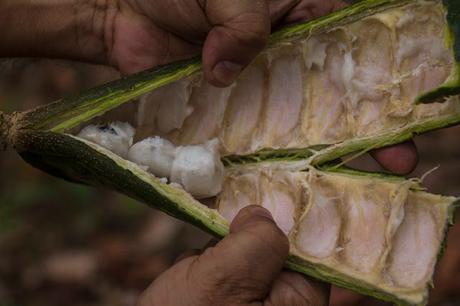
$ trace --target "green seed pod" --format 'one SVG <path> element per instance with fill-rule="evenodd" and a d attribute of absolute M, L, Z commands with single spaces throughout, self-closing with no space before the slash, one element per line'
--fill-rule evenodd
<path fill-rule="evenodd" d="M 281 229 L 288 235 L 291 245 L 291 255 L 286 264 L 288 268 L 355 291 L 402 305 L 425 305 L 434 267 L 452 216 L 455 198 L 428 194 L 417 181 L 387 175 L 354 171 L 330 162 L 349 154 L 361 154 L 370 150 L 408 140 L 417 134 L 457 124 L 460 120 L 460 35 L 460 5 L 455 0 L 366 0 L 317 20 L 290 27 L 273 34 L 268 48 L 258 56 L 231 88 L 217 89 L 203 81 L 200 60 L 194 59 L 143 72 L 31 111 L 10 116 L 0 115 L 0 141 L 12 147 L 30 164 L 52 174 L 74 182 L 114 189 L 220 237 L 228 233 L 229 223 L 241 207 L 256 203 L 270 210 Z M 197 198 L 214 196 L 200 203 Z"/>

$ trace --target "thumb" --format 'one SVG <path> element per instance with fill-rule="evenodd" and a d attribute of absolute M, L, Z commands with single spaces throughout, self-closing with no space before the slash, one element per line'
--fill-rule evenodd
<path fill-rule="evenodd" d="M 212 84 L 216 86 L 222 87 L 230 85 L 240 73 L 265 46 L 268 40 L 270 33 L 270 20 L 268 4 L 265 0 L 243 0 L 237 1 L 215 0 L 204 1 L 207 18 L 212 27 L 206 39 L 203 49 L 203 66 L 205 78 Z"/>
<path fill-rule="evenodd" d="M 285 16 L 284 21 L 285 23 L 289 24 L 302 22 L 323 16 L 335 11 L 343 8 L 347 6 L 347 1 L 337 0 L 330 0 L 326 1 L 322 0 L 306 0 L 304 1 L 299 1 L 297 5 Z"/>
<path fill-rule="evenodd" d="M 269 292 L 274 281 L 282 271 L 283 265 L 288 255 L 289 247 L 288 239 L 276 225 L 270 213 L 260 206 L 251 206 L 242 210 L 236 217 L 231 226 L 230 234 L 213 248 L 209 248 L 198 258 L 191 274 L 198 277 L 206 276 L 208 286 L 212 287 L 211 292 L 219 292 L 215 300 L 222 305 L 232 304 L 239 302 L 250 302 L 263 300 Z M 227 303 L 222 303 L 223 299 Z"/>

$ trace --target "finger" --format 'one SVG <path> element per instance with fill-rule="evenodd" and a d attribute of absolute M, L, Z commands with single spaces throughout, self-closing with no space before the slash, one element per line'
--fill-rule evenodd
<path fill-rule="evenodd" d="M 346 2 L 338 0 L 322 1 L 324 0 L 301 0 L 299 4 L 294 7 L 291 11 L 286 17 L 284 22 L 288 24 L 301 22 L 314 19 L 328 14 L 339 9 L 343 8 L 348 5 Z"/>
<path fill-rule="evenodd" d="M 216 86 L 223 87 L 230 85 L 240 73 L 265 46 L 268 40 L 270 32 L 270 20 L 268 6 L 265 0 L 244 0 L 236 1 L 214 0 L 208 0 L 206 3 L 205 11 L 212 28 L 209 33 L 204 44 L 203 51 L 203 68 L 205 78 L 212 84 Z"/>
<path fill-rule="evenodd" d="M 197 282 L 206 277 L 206 286 L 214 288 L 224 298 L 231 299 L 226 301 L 229 304 L 244 301 L 251 301 L 263 300 L 269 291 L 273 282 L 281 272 L 289 250 L 288 239 L 276 225 L 270 213 L 260 206 L 251 206 L 242 210 L 235 218 L 231 226 L 230 234 L 214 247 L 206 250 L 197 260 L 190 275 L 194 275 Z"/>
<path fill-rule="evenodd" d="M 418 161 L 418 156 L 417 149 L 414 143 L 411 141 L 392 146 L 375 150 L 371 154 L 376 161 L 383 167 L 388 170 L 394 173 L 399 175 L 403 175 L 407 174 L 411 172 L 416 168 Z"/>
<path fill-rule="evenodd" d="M 288 13 L 290 11 L 302 1 L 303 0 L 269 0 L 269 11 L 272 27 L 278 24 L 278 22 L 282 20 Z"/>
<path fill-rule="evenodd" d="M 336 287 L 332 287 L 330 298 L 330 306 L 353 306 L 358 305 L 363 299 L 364 301 L 364 296 L 360 295 L 349 290 L 344 289 Z"/>
<path fill-rule="evenodd" d="M 294 272 L 288 271 L 284 271 L 275 282 L 269 295 L 264 305 L 270 306 L 281 305 L 324 306 L 329 305 L 329 298 L 330 286 L 326 284 L 309 278 Z"/>

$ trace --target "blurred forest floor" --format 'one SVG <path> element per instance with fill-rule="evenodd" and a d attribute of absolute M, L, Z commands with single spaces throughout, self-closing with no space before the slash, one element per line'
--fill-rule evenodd
<path fill-rule="evenodd" d="M 171 265 L 179 254 L 188 249 L 202 247 L 211 237 L 196 229 L 116 193 L 68 183 L 45 174 L 25 164 L 14 152 L 0 153 L 0 306 L 98 305 L 103 306 L 133 305 L 139 293 L 156 277 Z M 0 62 L 0 110 L 9 112 L 29 109 L 119 77 L 117 73 L 107 68 L 49 60 L 19 60 Z M 425 184 L 431 192 L 460 196 L 460 127 L 455 127 L 416 138 L 421 153 L 421 164 L 413 175 L 419 177 L 439 164 L 441 168 L 426 178 Z M 450 233 L 447 252 L 438 267 L 431 305 L 447 306 L 460 304 L 460 225 L 453 228 Z M 369 299 L 363 299 L 342 290 L 335 290 L 334 305 L 352 306 L 388 305 Z M 356 166 L 368 169 L 379 169 L 369 157 L 365 157 L 352 163 Z"/>

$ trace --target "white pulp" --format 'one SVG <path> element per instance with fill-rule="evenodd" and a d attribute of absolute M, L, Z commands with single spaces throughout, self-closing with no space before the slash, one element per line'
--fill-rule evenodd
<path fill-rule="evenodd" d="M 77 136 L 81 138 L 97 144 L 118 155 L 146 168 L 150 172 L 158 177 L 179 185 L 197 199 L 207 198 L 215 196 L 222 190 L 224 175 L 224 166 L 220 159 L 219 149 L 219 141 L 215 139 L 209 141 L 204 144 L 175 147 L 170 141 L 159 137 L 153 137 L 147 138 L 133 145 L 135 130 L 129 123 L 114 122 L 106 125 L 90 125 L 82 129 Z"/>
<path fill-rule="evenodd" d="M 222 189 L 224 174 L 224 167 L 220 159 L 218 152 L 218 142 L 216 138 L 203 145 L 182 146 L 177 148 L 170 178 L 172 182 L 180 184 L 190 193 L 197 198 L 205 198 L 217 195 Z"/>
<path fill-rule="evenodd" d="M 224 177 L 224 167 L 220 159 L 217 139 L 212 140 L 202 145 L 181 146 L 176 148 L 172 143 L 159 137 L 153 137 L 142 140 L 131 147 L 128 154 L 128 160 L 140 165 L 147 167 L 150 172 L 156 176 L 168 178 L 171 183 L 180 184 L 185 190 L 198 199 L 211 197 L 216 195 L 221 191 Z"/>
<path fill-rule="evenodd" d="M 167 140 L 157 137 L 151 137 L 143 140 L 133 145 L 129 150 L 127 159 L 139 165 L 146 166 L 150 172 L 154 173 L 157 177 L 170 177 L 171 169 L 175 154 L 176 147 Z"/>
<path fill-rule="evenodd" d="M 90 125 L 82 129 L 78 135 L 78 137 L 92 142 L 97 144 L 122 157 L 126 158 L 128 153 L 129 147 L 132 145 L 135 132 L 134 128 L 128 123 L 118 122 L 114 122 L 104 125 Z"/>

